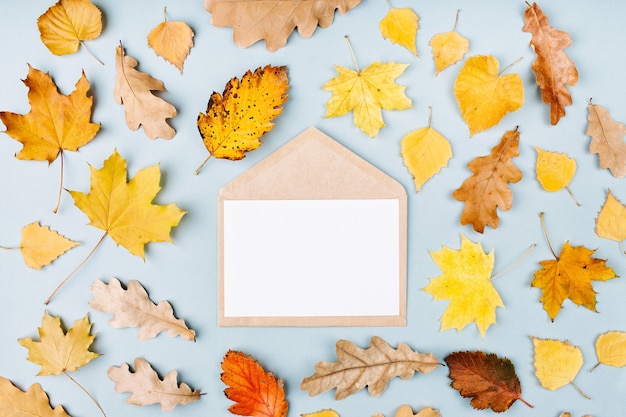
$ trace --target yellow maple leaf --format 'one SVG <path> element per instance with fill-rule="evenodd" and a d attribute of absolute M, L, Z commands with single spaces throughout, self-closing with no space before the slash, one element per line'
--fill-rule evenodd
<path fill-rule="evenodd" d="M 37 22 L 40 33 L 41 40 L 52 53 L 56 55 L 62 55 L 75 53 L 83 42 L 93 40 L 100 36 L 102 29 L 102 18 L 100 10 L 89 0 L 59 0 L 56 4 L 51 7 L 43 14 L 39 17 Z"/>
<path fill-rule="evenodd" d="M 381 127 L 385 126 L 382 115 L 382 109 L 389 110 L 400 110 L 412 108 L 411 100 L 406 96 L 404 91 L 406 87 L 395 83 L 395 79 L 401 75 L 409 64 L 397 64 L 393 62 L 383 63 L 375 62 L 362 70 L 354 70 L 338 65 L 334 65 L 339 75 L 326 83 L 323 88 L 333 94 L 326 105 L 327 112 L 325 117 L 336 117 L 344 115 L 353 110 L 353 119 L 356 126 L 371 137 L 375 137 Z"/>
<path fill-rule="evenodd" d="M 583 365 L 583 358 L 581 350 L 576 346 L 571 345 L 568 340 L 564 342 L 557 340 L 545 339 L 541 339 L 531 336 L 534 347 L 534 360 L 535 374 L 543 387 L 549 390 L 553 391 L 569 384 L 573 385 L 577 391 L 587 398 L 588 398 L 573 381 Z"/>
<path fill-rule="evenodd" d="M 469 49 L 469 43 L 468 39 L 459 34 L 456 30 L 458 19 L 458 10 L 453 30 L 449 32 L 435 34 L 431 39 L 429 43 L 433 54 L 436 70 L 436 75 L 448 67 L 461 60 L 465 54 Z"/>
<path fill-rule="evenodd" d="M 537 152 L 536 171 L 537 178 L 541 185 L 546 191 L 555 192 L 565 188 L 576 203 L 578 205 L 569 187 L 569 185 L 575 175 L 577 166 L 575 160 L 563 153 L 547 151 L 535 146 Z"/>
<path fill-rule="evenodd" d="M 49 226 L 41 226 L 39 222 L 35 222 L 25 226 L 22 230 L 22 239 L 20 245 L 20 249 L 26 265 L 35 269 L 40 269 L 44 266 L 48 265 L 62 254 L 79 244 L 79 243 L 66 238 L 55 231 L 51 230 Z"/>
<path fill-rule="evenodd" d="M 626 366 L 626 332 L 622 331 L 610 331 L 600 335 L 597 339 L 595 345 L 598 362 L 590 371 L 590 372 L 601 364 L 607 365 L 620 368 Z"/>
<path fill-rule="evenodd" d="M 474 243 L 461 234 L 461 246 L 458 251 L 444 246 L 440 251 L 430 252 L 432 258 L 442 271 L 442 275 L 430 279 L 430 283 L 422 289 L 433 296 L 435 300 L 450 300 L 449 305 L 441 318 L 441 331 L 454 328 L 460 331 L 471 322 L 475 322 L 483 337 L 488 327 L 496 322 L 496 307 L 505 307 L 491 280 L 491 275 L 494 263 L 494 256 L 493 249 L 488 255 L 484 252 L 480 243 Z"/>
<path fill-rule="evenodd" d="M 613 240 L 619 242 L 622 251 L 626 254 L 626 250 L 623 243 L 626 238 L 626 205 L 622 204 L 612 193 L 609 188 L 606 199 L 596 219 L 596 232 L 599 237 Z"/>
<path fill-rule="evenodd" d="M 496 58 L 492 56 L 473 56 L 468 59 L 459 73 L 454 84 L 454 92 L 463 118 L 470 130 L 470 137 L 477 133 L 495 126 L 507 114 L 517 110 L 524 104 L 524 95 L 522 79 L 516 74 L 510 74 L 504 75 L 498 74 L 499 64 Z"/>
<path fill-rule="evenodd" d="M 191 28 L 185 22 L 179 21 L 167 21 L 167 16 L 165 16 L 164 21 L 151 30 L 147 37 L 148 45 L 159 55 L 179 69 L 182 75 L 184 62 L 190 50 L 193 46 L 193 38 L 194 34 Z"/>
<path fill-rule="evenodd" d="M 48 396 L 39 384 L 34 384 L 29 387 L 27 391 L 23 391 L 15 386 L 7 379 L 0 376 L 0 415 L 18 417 L 22 416 L 43 417 L 71 417 L 66 412 L 62 406 L 58 405 L 52 409 Z"/>
<path fill-rule="evenodd" d="M 418 24 L 419 16 L 411 8 L 398 8 L 390 7 L 384 18 L 380 21 L 379 26 L 383 38 L 388 39 L 392 42 L 403 46 L 417 56 L 418 56 L 416 45 L 416 35 L 419 27 Z"/>

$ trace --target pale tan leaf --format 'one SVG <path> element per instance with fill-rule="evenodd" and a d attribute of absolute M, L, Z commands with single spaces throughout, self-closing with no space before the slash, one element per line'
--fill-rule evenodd
<path fill-rule="evenodd" d="M 601 169 L 609 169 L 612 175 L 617 178 L 622 178 L 626 176 L 626 143 L 623 136 L 626 135 L 626 126 L 623 124 L 614 120 L 611 116 L 607 109 L 599 105 L 590 104 L 587 106 L 588 112 L 588 126 L 586 132 L 592 139 L 590 143 L 589 151 L 594 154 L 598 154 Z"/>
<path fill-rule="evenodd" d="M 160 56 L 175 66 L 182 75 L 183 69 L 183 65 L 193 45 L 194 32 L 185 22 L 179 21 L 169 21 L 166 20 L 151 30 L 147 37 L 148 45 Z"/>

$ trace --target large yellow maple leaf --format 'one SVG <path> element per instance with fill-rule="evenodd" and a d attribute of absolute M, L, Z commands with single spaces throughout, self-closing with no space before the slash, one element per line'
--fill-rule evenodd
<path fill-rule="evenodd" d="M 462 235 L 460 250 L 455 250 L 444 246 L 440 251 L 430 252 L 432 258 L 442 271 L 442 275 L 430 279 L 430 283 L 422 289 L 433 296 L 435 300 L 449 300 L 450 304 L 440 319 L 442 331 L 453 328 L 460 331 L 471 322 L 475 322 L 483 337 L 488 327 L 496 322 L 496 307 L 505 307 L 491 280 L 491 275 L 494 263 L 494 254 L 492 250 L 488 255 L 484 252 L 480 243 L 474 243 Z"/>
<path fill-rule="evenodd" d="M 382 115 L 382 109 L 389 110 L 401 110 L 411 108 L 412 104 L 410 99 L 404 93 L 405 87 L 394 82 L 402 74 L 409 64 L 397 64 L 393 62 L 383 63 L 375 62 L 361 71 L 351 69 L 338 65 L 334 65 L 339 75 L 326 83 L 323 88 L 333 94 L 326 105 L 327 112 L 325 117 L 336 117 L 344 115 L 353 110 L 353 119 L 356 126 L 371 137 L 375 137 L 381 127 L 385 126 Z"/>

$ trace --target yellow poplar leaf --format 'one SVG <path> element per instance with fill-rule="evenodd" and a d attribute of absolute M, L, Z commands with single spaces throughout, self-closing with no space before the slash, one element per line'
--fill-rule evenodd
<path fill-rule="evenodd" d="M 611 331 L 600 335 L 597 339 L 595 346 L 598 359 L 598 365 L 603 364 L 614 367 L 620 368 L 626 366 L 626 332 L 622 331 Z"/>
<path fill-rule="evenodd" d="M 49 226 L 41 226 L 39 222 L 35 222 L 25 226 L 22 230 L 22 239 L 20 245 L 20 249 L 26 265 L 35 269 L 40 269 L 44 266 L 48 265 L 64 253 L 75 246 L 79 245 L 79 243 L 66 238 L 55 231 L 51 230 Z"/>
<path fill-rule="evenodd" d="M 65 332 L 62 327 L 60 318 L 51 316 L 44 311 L 42 326 L 38 328 L 40 340 L 36 341 L 29 337 L 18 340 L 20 344 L 28 349 L 28 360 L 41 366 L 38 376 L 55 375 L 68 371 L 73 371 L 85 365 L 101 354 L 88 350 L 96 337 L 90 333 L 92 325 L 87 316 L 74 322 L 74 326 Z"/>
<path fill-rule="evenodd" d="M 534 347 L 534 360 L 535 374 L 544 388 L 553 391 L 571 383 L 583 396 L 582 392 L 573 381 L 583 365 L 583 358 L 581 350 L 577 347 L 572 345 L 567 341 L 563 342 L 558 340 L 545 339 L 541 339 L 531 336 Z"/>
<path fill-rule="evenodd" d="M 48 396 L 39 384 L 34 384 L 29 387 L 27 391 L 23 391 L 13 385 L 11 381 L 0 376 L 0 415 L 8 417 L 70 417 L 60 404 L 53 408 L 50 405 Z"/>
<path fill-rule="evenodd" d="M 157 54 L 175 66 L 182 75 L 183 69 L 183 65 L 193 45 L 193 40 L 194 34 L 191 28 L 185 22 L 179 21 L 169 21 L 165 20 L 150 31 L 147 38 L 148 44 Z"/>
<path fill-rule="evenodd" d="M 384 39 L 388 39 L 392 42 L 403 46 L 417 56 L 418 56 L 416 45 L 416 35 L 419 27 L 418 24 L 419 17 L 411 8 L 394 8 L 392 7 L 380 22 L 379 28 Z"/>
<path fill-rule="evenodd" d="M 572 179 L 576 171 L 576 161 L 563 153 L 545 151 L 540 148 L 535 146 L 537 153 L 536 172 L 538 181 L 546 191 L 553 192 L 560 190 L 568 186 Z"/>
<path fill-rule="evenodd" d="M 375 62 L 361 71 L 356 71 L 338 65 L 334 65 L 339 75 L 326 83 L 323 88 L 333 94 L 326 105 L 327 112 L 325 117 L 336 117 L 344 115 L 353 110 L 354 125 L 373 138 L 378 134 L 379 129 L 385 125 L 382 115 L 382 109 L 389 110 L 400 110 L 412 108 L 411 100 L 404 94 L 405 86 L 398 85 L 394 80 L 402 74 L 409 64 L 397 64 L 393 62 L 385 63 Z"/>
<path fill-rule="evenodd" d="M 326 409 L 317 412 L 301 414 L 301 417 L 339 417 L 339 414 L 335 411 L 331 409 Z"/>
<path fill-rule="evenodd" d="M 92 3 L 88 0 L 60 0 L 39 17 L 37 22 L 41 39 L 47 48 L 55 55 L 62 55 L 75 53 L 82 42 L 96 39 L 101 34 L 102 28 L 102 18 L 100 10 Z"/>
<path fill-rule="evenodd" d="M 600 211 L 596 220 L 596 232 L 599 237 L 613 240 L 618 242 L 622 245 L 622 249 L 625 253 L 623 245 L 623 241 L 626 240 L 626 205 L 622 204 L 612 193 L 609 188 L 605 202 Z"/>
<path fill-rule="evenodd" d="M 429 44 L 431 47 L 434 59 L 436 70 L 436 75 L 438 75 L 441 71 L 461 60 L 465 54 L 469 49 L 469 40 L 461 35 L 456 30 L 456 22 L 453 30 L 449 32 L 435 34 L 431 39 Z M 458 11 L 457 13 L 457 21 L 458 19 Z"/>
<path fill-rule="evenodd" d="M 474 243 L 461 234 L 461 249 L 456 250 L 443 246 L 442 250 L 430 253 L 433 260 L 443 272 L 444 274 L 430 279 L 430 283 L 422 290 L 434 296 L 434 300 L 450 300 L 449 305 L 441 318 L 441 331 L 454 328 L 460 331 L 471 322 L 475 322 L 483 337 L 488 327 L 496 322 L 496 308 L 505 306 L 492 283 L 491 278 L 494 262 L 494 256 L 493 249 L 488 255 L 484 252 L 480 243 Z"/>
<path fill-rule="evenodd" d="M 522 79 L 516 74 L 498 75 L 499 64 L 496 58 L 492 56 L 473 56 L 468 59 L 459 73 L 454 85 L 454 93 L 463 117 L 470 130 L 470 137 L 477 133 L 495 126 L 507 114 L 517 110 L 524 104 L 524 95 Z"/>

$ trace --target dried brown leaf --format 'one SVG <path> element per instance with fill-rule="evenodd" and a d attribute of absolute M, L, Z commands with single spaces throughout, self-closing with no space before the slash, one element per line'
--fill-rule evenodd
<path fill-rule="evenodd" d="M 626 143 L 623 136 L 626 135 L 626 126 L 620 122 L 614 121 L 609 112 L 603 106 L 592 104 L 587 105 L 588 113 L 588 125 L 586 133 L 592 138 L 589 149 L 591 153 L 598 154 L 600 165 L 602 169 L 609 169 L 612 175 L 617 178 L 622 178 L 626 176 Z"/>

